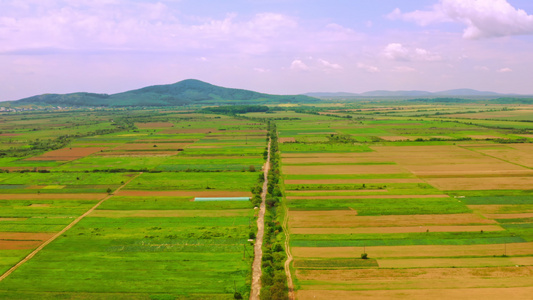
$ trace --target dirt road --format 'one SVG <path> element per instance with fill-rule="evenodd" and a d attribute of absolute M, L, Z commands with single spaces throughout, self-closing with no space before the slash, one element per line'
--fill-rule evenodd
<path fill-rule="evenodd" d="M 264 180 L 262 192 L 261 196 L 262 200 L 259 211 L 257 222 L 258 231 L 256 237 L 256 242 L 254 248 L 254 259 L 252 269 L 252 288 L 250 296 L 251 300 L 260 300 L 261 280 L 261 272 L 262 252 L 262 248 L 264 232 L 264 217 L 266 208 L 265 204 L 267 191 L 268 181 L 268 173 L 270 169 L 270 146 L 271 144 L 269 140 L 268 149 L 268 155 L 267 160 L 264 166 Z"/>

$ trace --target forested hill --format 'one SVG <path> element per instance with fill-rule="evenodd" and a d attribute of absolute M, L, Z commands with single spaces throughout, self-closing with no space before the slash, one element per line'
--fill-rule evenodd
<path fill-rule="evenodd" d="M 79 93 L 63 94 L 47 94 L 39 95 L 15 101 L 5 102 L 1 106 L 20 106 L 27 105 L 50 106 L 83 106 L 88 107 L 95 106 L 116 107 L 139 106 L 169 106 L 202 105 L 245 104 L 290 103 L 315 102 L 321 101 L 315 98 L 303 95 L 273 95 L 240 89 L 226 88 L 214 85 L 201 81 L 192 79 L 188 79 L 172 84 L 150 86 L 135 90 L 114 94 Z"/>

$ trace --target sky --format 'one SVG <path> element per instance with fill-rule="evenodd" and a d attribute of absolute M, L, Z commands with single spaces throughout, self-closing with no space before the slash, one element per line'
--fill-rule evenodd
<path fill-rule="evenodd" d="M 505 93 L 533 94 L 533 0 L 328 0 L 159 0 L 0 0 L 0 101 L 11 100 L 47 93 L 93 92 L 110 94 L 157 84 L 168 84 L 191 78 L 226 87 L 239 88 L 274 94 L 296 94 L 310 92 L 362 92 L 374 90 L 424 90 L 433 92 L 459 88 L 467 88 Z"/>

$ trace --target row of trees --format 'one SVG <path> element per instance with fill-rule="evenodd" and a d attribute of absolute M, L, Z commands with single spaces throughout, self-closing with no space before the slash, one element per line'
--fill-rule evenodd
<path fill-rule="evenodd" d="M 283 300 L 288 299 L 288 293 L 287 280 L 284 268 L 284 264 L 286 257 L 285 250 L 283 246 L 284 236 L 280 218 L 282 208 L 280 204 L 281 191 L 279 187 L 280 173 L 278 143 L 276 126 L 273 122 L 269 122 L 268 127 L 268 135 L 271 141 L 270 156 L 270 171 L 268 175 L 267 195 L 266 200 L 265 229 L 263 243 L 262 272 L 261 282 L 262 281 L 261 299 L 266 299 Z"/>

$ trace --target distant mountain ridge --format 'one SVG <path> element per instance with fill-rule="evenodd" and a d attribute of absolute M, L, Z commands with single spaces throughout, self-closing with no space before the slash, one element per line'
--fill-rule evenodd
<path fill-rule="evenodd" d="M 395 91 L 379 90 L 360 93 L 344 93 L 346 92 L 329 93 L 325 92 L 309 93 L 303 94 L 311 97 L 326 98 L 330 97 L 334 98 L 345 97 L 440 97 L 444 96 L 455 97 L 479 97 L 486 96 L 490 97 L 507 96 L 518 96 L 515 94 L 504 94 L 487 91 L 480 91 L 472 89 L 453 89 L 439 92 L 432 92 L 415 90 L 407 91 Z"/>
<path fill-rule="evenodd" d="M 98 106 L 113 107 L 140 106 L 172 106 L 195 105 L 247 104 L 315 102 L 320 100 L 304 95 L 275 95 L 257 92 L 241 89 L 227 88 L 214 85 L 198 80 L 192 79 L 188 79 L 172 84 L 150 86 L 138 89 L 115 94 L 100 94 L 83 92 L 66 94 L 44 94 L 26 98 L 15 101 L 3 102 L 3 105 L 17 106 L 28 105 L 36 105 L 98 107 Z"/>

